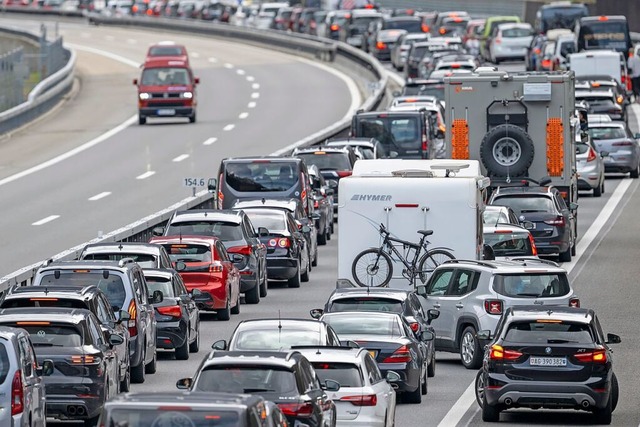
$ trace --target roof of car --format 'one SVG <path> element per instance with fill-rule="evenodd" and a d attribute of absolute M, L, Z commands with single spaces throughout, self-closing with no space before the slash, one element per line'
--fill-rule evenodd
<path fill-rule="evenodd" d="M 78 269 L 98 269 L 103 270 L 107 269 L 112 270 L 121 270 L 137 264 L 130 259 L 132 262 L 126 262 L 126 258 L 118 261 L 102 260 L 80 260 L 58 261 L 47 261 L 40 267 L 40 271 L 44 271 Z"/>
<path fill-rule="evenodd" d="M 551 196 L 555 188 L 548 186 L 528 186 L 511 186 L 499 187 L 494 193 L 494 197 L 506 195 L 520 195 L 524 194 L 539 195 Z"/>
<path fill-rule="evenodd" d="M 513 274 L 520 273 L 524 271 L 531 272 L 548 272 L 552 271 L 558 273 L 565 273 L 567 272 L 556 263 L 552 261 L 531 257 L 514 257 L 507 260 L 468 260 L 456 259 L 446 261 L 436 268 L 440 269 L 454 266 L 463 265 L 467 268 L 472 268 L 489 269 L 492 271 L 507 274 Z"/>
<path fill-rule="evenodd" d="M 238 327 L 246 327 L 256 329 L 276 329 L 280 328 L 285 329 L 291 328 L 311 331 L 313 332 L 323 330 L 321 329 L 327 325 L 314 319 L 284 318 L 280 319 L 276 318 L 261 318 L 259 319 L 250 319 L 239 322 Z"/>
<path fill-rule="evenodd" d="M 513 22 L 511 23 L 507 23 L 501 24 L 497 27 L 502 30 L 506 29 L 521 28 L 525 28 L 530 29 L 532 28 L 531 24 L 527 23 L 517 23 Z"/>
<path fill-rule="evenodd" d="M 323 154 L 327 152 L 332 153 L 339 153 L 348 155 L 349 153 L 346 148 L 336 147 L 319 146 L 317 147 L 308 147 L 295 149 L 293 155 L 306 154 Z"/>
<path fill-rule="evenodd" d="M 260 396 L 256 395 L 223 393 L 221 392 L 211 392 L 174 391 L 170 392 L 153 392 L 121 393 L 110 399 L 104 404 L 108 407 L 119 406 L 153 406 L 153 407 L 170 403 L 172 407 L 179 407 L 186 406 L 199 408 L 224 407 L 235 407 L 240 408 L 254 404 L 263 400 Z"/>
<path fill-rule="evenodd" d="M 11 338 L 16 336 L 21 332 L 27 333 L 27 332 L 21 329 L 8 326 L 0 326 L 0 337 L 7 340 L 10 340 Z"/>
<path fill-rule="evenodd" d="M 351 10 L 352 17 L 359 17 L 357 16 L 366 17 L 372 16 L 376 17 L 380 17 L 384 16 L 378 11 L 374 9 L 355 9 Z"/>
<path fill-rule="evenodd" d="M 294 347 L 296 351 L 298 351 L 311 362 L 341 362 L 350 363 L 357 362 L 363 353 L 367 353 L 368 349 L 362 348 L 338 347 L 312 346 L 302 346 L 298 347 Z"/>
<path fill-rule="evenodd" d="M 23 322 L 42 321 L 62 323 L 72 323 L 77 324 L 83 321 L 92 313 L 86 309 L 73 308 L 43 307 L 27 307 L 25 308 L 14 308 L 0 309 L 0 322 Z"/>
<path fill-rule="evenodd" d="M 285 210 L 266 206 L 264 207 L 251 207 L 247 209 L 252 213 L 264 214 L 277 215 L 283 216 L 287 215 Z"/>
<path fill-rule="evenodd" d="M 364 316 L 369 317 L 389 317 L 403 319 L 402 315 L 398 313 L 387 312 L 373 311 L 342 311 L 338 312 L 329 312 L 322 315 L 321 319 L 328 317 L 349 317 L 353 316 L 360 317 Z"/>
<path fill-rule="evenodd" d="M 405 300 L 411 292 L 406 290 L 389 288 L 381 288 L 371 287 L 369 288 L 342 288 L 336 289 L 330 294 L 329 301 L 331 302 L 337 299 L 350 297 L 383 296 L 390 299 Z"/>
<path fill-rule="evenodd" d="M 148 254 L 157 254 L 161 250 L 156 244 L 139 242 L 105 242 L 101 243 L 95 243 L 86 245 L 82 253 L 115 253 L 119 251 L 122 252 Z"/>
<path fill-rule="evenodd" d="M 595 91 L 591 90 L 576 90 L 575 95 L 576 99 L 582 97 L 592 97 L 609 98 L 613 97 L 613 92 L 610 90 L 599 90 Z"/>
<path fill-rule="evenodd" d="M 294 157 L 265 156 L 247 156 L 243 157 L 232 157 L 226 158 L 222 160 L 223 163 L 232 162 L 255 162 L 253 161 L 262 162 L 281 162 L 285 163 L 290 162 L 300 162 L 301 160 Z"/>
<path fill-rule="evenodd" d="M 153 242 L 157 244 L 186 244 L 207 245 L 211 245 L 215 243 L 219 239 L 214 236 L 190 235 L 171 235 L 167 236 L 154 236 L 152 239 Z"/>
<path fill-rule="evenodd" d="M 237 200 L 234 204 L 234 208 L 237 209 L 258 208 L 267 207 L 279 208 L 280 209 L 284 208 L 291 211 L 297 209 L 299 203 L 298 199 L 278 199 L 258 198 L 253 199 L 245 199 Z"/>
<path fill-rule="evenodd" d="M 339 139 L 333 139 L 325 142 L 324 146 L 325 145 L 331 146 L 332 144 L 339 145 L 343 144 L 353 146 L 365 146 L 373 148 L 375 143 L 375 142 L 379 142 L 375 138 L 369 137 L 353 137 L 355 138 Z"/>
<path fill-rule="evenodd" d="M 285 366 L 290 367 L 294 365 L 302 354 L 296 351 L 230 351 L 214 350 L 209 353 L 202 366 L 208 366 L 216 364 L 245 364 L 254 365 L 259 364 Z"/>
<path fill-rule="evenodd" d="M 508 307 L 504 315 L 510 320 L 521 320 L 551 319 L 584 323 L 590 323 L 595 315 L 594 309 L 557 306 L 543 306 L 525 305 L 523 306 L 516 306 Z"/>
<path fill-rule="evenodd" d="M 390 22 L 395 22 L 408 21 L 412 22 L 416 21 L 420 22 L 421 18 L 414 16 L 397 16 L 393 17 L 388 17 L 384 19 L 385 21 Z"/>
<path fill-rule="evenodd" d="M 28 297 L 43 296 L 47 298 L 73 298 L 84 299 L 89 294 L 96 292 L 102 292 L 97 285 L 65 285 L 48 287 L 50 286 L 24 286 L 16 285 L 10 289 L 8 293 L 4 297 L 4 299 L 15 299 L 24 298 L 26 294 Z"/>
<path fill-rule="evenodd" d="M 614 121 L 604 122 L 605 121 L 601 122 L 589 123 L 589 128 L 609 128 L 613 127 L 624 128 L 626 124 L 624 122 L 618 121 Z"/>
<path fill-rule="evenodd" d="M 228 209 L 223 210 L 196 210 L 178 211 L 172 219 L 170 223 L 189 221 L 207 221 L 216 222 L 221 221 L 239 224 L 241 223 L 241 211 Z"/>

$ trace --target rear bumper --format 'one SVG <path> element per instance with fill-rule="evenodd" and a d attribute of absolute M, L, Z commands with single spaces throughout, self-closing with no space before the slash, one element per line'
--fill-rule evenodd
<path fill-rule="evenodd" d="M 267 274 L 269 279 L 274 279 L 278 280 L 289 279 L 293 277 L 297 274 L 298 264 L 298 260 L 294 258 L 267 258 Z"/>
<path fill-rule="evenodd" d="M 249 291 L 253 289 L 257 286 L 259 286 L 257 275 L 257 273 L 252 271 L 251 274 L 241 274 L 240 283 L 240 292 L 243 293 Z"/>
<path fill-rule="evenodd" d="M 77 385 L 71 387 L 70 383 L 65 384 L 58 388 L 56 384 L 46 384 L 46 416 L 64 420 L 81 420 L 95 417 L 100 414 L 105 400 L 104 391 L 105 387 L 103 382 L 93 381 L 87 378 L 78 378 Z M 88 396 L 80 398 L 79 395 Z"/>
<path fill-rule="evenodd" d="M 187 338 L 187 327 L 185 323 L 181 321 L 176 321 L 174 322 L 158 322 L 156 332 L 156 347 L 163 349 L 173 349 L 183 346 Z"/>
<path fill-rule="evenodd" d="M 412 392 L 416 390 L 416 388 L 420 386 L 420 374 L 421 376 L 420 368 L 413 368 L 406 363 L 379 363 L 378 365 L 384 379 L 388 371 L 393 371 L 399 374 L 401 378 L 400 381 L 394 383 L 394 388 L 398 392 Z M 398 388 L 395 388 L 396 384 Z"/>

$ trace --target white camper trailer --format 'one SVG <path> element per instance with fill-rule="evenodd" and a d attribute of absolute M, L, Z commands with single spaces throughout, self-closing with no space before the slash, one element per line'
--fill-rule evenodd
<path fill-rule="evenodd" d="M 341 179 L 339 185 L 339 205 L 340 229 L 338 245 L 338 286 L 342 286 L 341 282 L 348 281 L 356 285 L 352 272 L 352 264 L 357 255 L 365 249 L 380 246 L 383 240 L 379 232 L 380 224 L 384 224 L 393 237 L 416 243 L 421 239 L 418 230 L 433 230 L 433 234 L 428 237 L 429 247 L 447 247 L 457 259 L 481 259 L 483 246 L 483 231 L 482 218 L 485 190 L 490 184 L 489 179 L 481 175 L 479 162 L 474 160 L 420 160 L 377 159 L 356 161 L 352 176 Z M 407 289 L 412 285 L 402 274 L 404 265 L 393 258 L 393 274 L 389 287 Z"/>

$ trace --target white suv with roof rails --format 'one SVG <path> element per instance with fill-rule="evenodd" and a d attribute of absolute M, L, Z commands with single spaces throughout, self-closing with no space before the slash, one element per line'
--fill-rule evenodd
<path fill-rule="evenodd" d="M 440 310 L 440 316 L 431 322 L 436 334 L 435 346 L 437 351 L 459 352 L 464 366 L 470 369 L 477 369 L 482 362 L 484 342 L 478 340 L 476 332 L 482 330 L 494 331 L 502 314 L 508 307 L 522 305 L 542 305 L 579 307 L 580 303 L 569 282 L 566 271 L 554 262 L 533 258 L 513 258 L 509 260 L 491 261 L 459 260 L 447 261 L 436 268 L 425 285 L 417 287 L 417 293 L 427 299 L 425 310 L 434 308 Z"/>

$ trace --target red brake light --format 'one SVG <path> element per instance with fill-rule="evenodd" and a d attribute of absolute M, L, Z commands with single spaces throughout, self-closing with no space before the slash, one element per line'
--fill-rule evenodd
<path fill-rule="evenodd" d="M 516 360 L 522 356 L 522 353 L 514 350 L 506 350 L 501 346 L 496 344 L 496 345 L 491 346 L 490 357 L 491 360 L 498 360 L 505 361 L 505 360 L 509 361 Z"/>
<path fill-rule="evenodd" d="M 596 160 L 597 156 L 596 157 L 596 153 L 594 149 L 590 147 L 589 150 L 587 160 L 589 162 Z"/>
<path fill-rule="evenodd" d="M 209 272 L 212 273 L 222 273 L 224 270 L 224 268 L 222 264 L 218 262 L 212 263 L 214 264 L 209 265 Z"/>
<path fill-rule="evenodd" d="M 630 146 L 635 145 L 632 142 L 628 141 L 621 141 L 623 142 L 618 142 L 612 143 L 612 146 Z"/>
<path fill-rule="evenodd" d="M 440 34 L 443 35 L 446 33 L 446 29 L 444 28 L 440 28 L 439 31 Z"/>
<path fill-rule="evenodd" d="M 135 321 L 137 317 L 137 309 L 134 298 L 132 299 L 127 310 L 130 316 L 130 320 L 128 322 L 128 327 L 131 338 L 137 336 L 138 331 L 137 330 L 136 322 Z"/>
<path fill-rule="evenodd" d="M 606 16 L 601 16 L 597 19 L 600 21 L 608 21 L 609 18 Z"/>
<path fill-rule="evenodd" d="M 244 255 L 251 255 L 252 251 L 252 246 L 234 246 L 236 247 L 227 248 L 227 252 L 230 253 L 234 253 Z"/>
<path fill-rule="evenodd" d="M 336 24 L 332 24 L 330 27 L 330 30 L 333 31 L 338 31 L 340 27 Z"/>
<path fill-rule="evenodd" d="M 384 42 L 378 41 L 376 44 L 376 48 L 380 50 L 384 49 L 386 48 L 386 44 Z"/>
<path fill-rule="evenodd" d="M 602 349 L 598 349 L 591 352 L 583 353 L 578 353 L 574 355 L 575 359 L 583 363 L 588 363 L 592 362 L 594 363 L 603 364 L 607 362 L 606 350 Z"/>
<path fill-rule="evenodd" d="M 415 322 L 412 322 L 410 325 L 412 331 L 414 332 L 418 332 L 420 328 L 419 323 Z"/>
<path fill-rule="evenodd" d="M 529 233 L 529 239 L 532 250 L 532 254 L 533 256 L 537 256 L 538 255 L 537 248 L 535 244 L 535 241 L 531 233 Z"/>
<path fill-rule="evenodd" d="M 451 63 L 451 68 L 456 69 L 460 68 L 460 64 L 458 63 L 453 63 L 452 65 Z"/>
<path fill-rule="evenodd" d="M 24 408 L 24 397 L 22 380 L 21 375 L 22 375 L 21 370 L 15 372 L 12 383 L 11 400 L 11 416 L 16 415 L 22 413 Z"/>
<path fill-rule="evenodd" d="M 176 305 L 172 306 L 168 306 L 156 307 L 156 309 L 160 314 L 172 317 L 180 318 L 182 315 L 181 307 L 179 305 Z"/>
<path fill-rule="evenodd" d="M 349 402 L 355 406 L 377 406 L 377 394 L 372 394 L 370 395 L 364 395 L 344 396 L 338 400 L 345 402 Z"/>
<path fill-rule="evenodd" d="M 396 350 L 393 354 L 385 358 L 382 363 L 409 363 L 412 359 L 409 348 L 405 344 Z"/>
<path fill-rule="evenodd" d="M 277 403 L 278 406 L 285 416 L 302 417 L 310 417 L 313 413 L 313 406 L 309 403 L 297 404 L 299 403 Z"/>
<path fill-rule="evenodd" d="M 424 24 L 422 24 L 421 28 L 422 32 L 427 33 L 430 31 L 430 27 L 428 25 Z"/>
<path fill-rule="evenodd" d="M 314 202 L 314 209 L 318 209 L 319 205 L 319 203 L 316 199 Z"/>
<path fill-rule="evenodd" d="M 547 59 L 544 59 L 541 63 L 542 67 L 547 69 L 551 67 L 551 60 Z"/>
<path fill-rule="evenodd" d="M 575 297 L 574 297 L 569 300 L 569 307 L 575 308 L 579 308 L 580 306 L 580 299 Z"/>
<path fill-rule="evenodd" d="M 337 171 L 337 173 L 340 178 L 350 176 L 352 175 L 352 171 Z"/>
<path fill-rule="evenodd" d="M 500 300 L 494 300 L 490 299 L 484 301 L 484 306 L 485 310 L 488 314 L 501 315 L 503 311 L 503 302 Z"/>
<path fill-rule="evenodd" d="M 554 219 L 544 221 L 545 224 L 560 226 L 564 226 L 565 224 L 565 220 L 563 216 L 559 216 Z"/>

